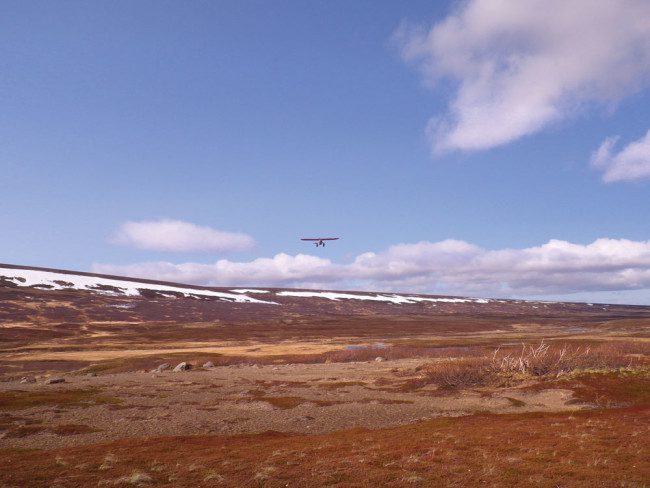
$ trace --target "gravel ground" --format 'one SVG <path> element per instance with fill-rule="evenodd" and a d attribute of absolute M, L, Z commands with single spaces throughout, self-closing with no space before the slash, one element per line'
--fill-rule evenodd
<path fill-rule="evenodd" d="M 78 405 L 52 400 L 27 408 L 4 407 L 0 412 L 0 440 L 5 447 L 30 448 L 51 448 L 87 444 L 124 438 L 212 434 L 258 433 L 271 430 L 300 433 L 321 433 L 356 427 L 377 428 L 404 424 L 439 416 L 458 416 L 480 411 L 500 413 L 535 411 L 558 411 L 582 408 L 571 402 L 572 391 L 558 389 L 535 392 L 512 389 L 462 391 L 444 395 L 427 388 L 415 391 L 398 391 L 397 387 L 424 361 L 411 359 L 379 362 L 280 365 L 276 366 L 230 366 L 176 373 L 169 370 L 161 373 L 137 372 L 92 376 L 67 374 L 64 383 L 45 384 L 42 377 L 35 383 L 0 382 L 0 394 L 30 397 L 44 393 L 50 397 L 79 390 L 88 394 Z M 61 433 L 56 426 L 83 426 L 65 429 Z"/>

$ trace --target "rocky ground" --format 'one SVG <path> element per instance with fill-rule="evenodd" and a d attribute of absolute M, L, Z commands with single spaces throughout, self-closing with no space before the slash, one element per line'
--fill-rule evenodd
<path fill-rule="evenodd" d="M 295 433 L 322 433 L 359 427 L 383 428 L 441 416 L 460 416 L 477 412 L 514 413 L 574 410 L 590 406 L 574 402 L 571 390 L 555 388 L 538 391 L 527 391 L 521 388 L 489 388 L 444 392 L 426 388 L 411 391 L 400 387 L 408 378 L 416 375 L 415 370 L 424 360 L 406 360 L 319 364 L 293 364 L 273 366 L 230 366 L 175 372 L 170 368 L 160 372 L 132 372 L 93 376 L 82 374 L 64 375 L 62 383 L 48 384 L 40 378 L 37 383 L 4 382 L 0 384 L 0 394 L 16 397 L 11 408 L 6 404 L 3 443 L 6 447 L 35 448 L 51 448 L 127 438 L 182 435 L 258 433 L 268 431 Z M 62 435 L 56 428 L 61 426 L 77 426 Z"/>

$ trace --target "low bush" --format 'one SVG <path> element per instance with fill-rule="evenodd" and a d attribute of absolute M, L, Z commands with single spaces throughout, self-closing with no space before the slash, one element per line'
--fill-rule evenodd
<path fill-rule="evenodd" d="M 491 356 L 477 357 L 452 358 L 427 364 L 417 370 L 422 374 L 419 380 L 412 381 L 410 386 L 422 386 L 433 383 L 441 388 L 463 388 L 487 385 L 518 377 L 522 379 L 534 377 L 558 377 L 565 374 L 588 370 L 611 370 L 625 368 L 643 364 L 643 352 L 647 353 L 647 347 L 639 347 L 635 344 L 621 343 L 607 343 L 588 346 L 564 344 L 549 344 L 542 341 L 536 345 L 523 344 L 519 351 L 495 349 Z"/>
<path fill-rule="evenodd" d="M 502 374 L 522 374 L 534 376 L 559 375 L 577 370 L 590 369 L 606 369 L 628 367 L 635 363 L 635 358 L 628 355 L 625 344 L 610 343 L 591 346 L 551 345 L 542 341 L 539 345 L 523 345 L 519 353 L 503 353 L 497 349 L 494 353 L 492 361 L 494 369 Z"/>
<path fill-rule="evenodd" d="M 444 389 L 473 387 L 486 385 L 494 380 L 495 373 L 492 362 L 486 358 L 462 358 L 457 360 L 450 359 L 431 364 L 422 370 L 427 383 L 433 383 Z"/>

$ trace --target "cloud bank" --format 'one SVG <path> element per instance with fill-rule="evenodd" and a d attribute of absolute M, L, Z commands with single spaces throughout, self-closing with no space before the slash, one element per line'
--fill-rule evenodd
<path fill-rule="evenodd" d="M 647 83 L 650 71 L 650 2 L 643 0 L 523 0 L 472 0 L 463 2 L 444 19 L 429 29 L 403 22 L 393 36 L 400 48 L 403 59 L 418 66 L 427 85 L 434 86 L 444 79 L 452 83 L 453 95 L 446 114 L 430 119 L 427 130 L 435 151 L 462 150 L 482 150 L 505 144 L 539 131 L 551 124 L 568 118 L 587 105 L 595 103 L 611 104 L 637 90 Z"/>
<path fill-rule="evenodd" d="M 179 252 L 195 252 L 218 253 L 250 250 L 256 245 L 253 238 L 245 234 L 220 231 L 206 226 L 200 226 L 190 223 L 177 220 L 162 219 L 157 221 L 125 222 L 110 241 L 115 244 L 128 246 L 145 250 Z"/>
<path fill-rule="evenodd" d="M 598 150 L 593 153 L 591 160 L 591 165 L 604 171 L 603 177 L 603 181 L 607 182 L 632 181 L 650 178 L 650 129 L 644 137 L 627 145 L 617 153 L 613 153 L 613 149 L 618 141 L 619 137 L 609 137 L 602 143 Z"/>
<path fill-rule="evenodd" d="M 153 262 L 119 266 L 107 264 L 96 264 L 92 267 L 95 272 L 214 286 L 264 286 L 369 290 L 493 296 L 564 294 L 593 291 L 632 290 L 650 288 L 650 241 L 637 241 L 603 238 L 586 245 L 554 240 L 539 246 L 521 249 L 487 250 L 463 241 L 455 240 L 394 245 L 379 253 L 365 252 L 346 264 L 315 256 L 278 254 L 271 258 L 261 258 L 246 262 L 220 260 L 213 264 Z"/>

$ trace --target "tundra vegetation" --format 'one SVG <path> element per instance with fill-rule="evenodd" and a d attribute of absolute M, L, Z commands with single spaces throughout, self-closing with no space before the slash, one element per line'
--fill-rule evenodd
<path fill-rule="evenodd" d="M 244 304 L 178 297 L 115 297 L 86 291 L 0 288 L 0 487 L 164 486 L 169 487 L 220 486 L 282 487 L 291 486 L 369 487 L 375 486 L 644 488 L 650 485 L 650 308 L 516 302 L 412 304 L 401 305 L 273 296 L 281 305 Z M 190 367 L 173 369 L 184 362 Z"/>

